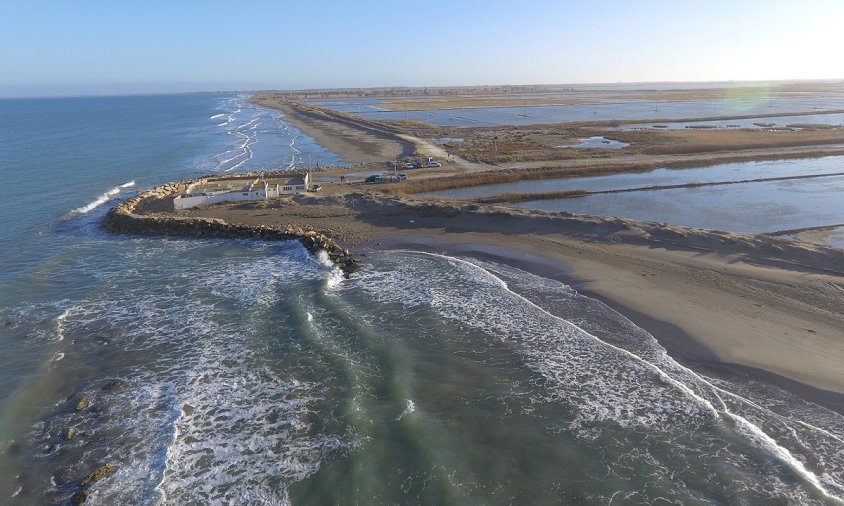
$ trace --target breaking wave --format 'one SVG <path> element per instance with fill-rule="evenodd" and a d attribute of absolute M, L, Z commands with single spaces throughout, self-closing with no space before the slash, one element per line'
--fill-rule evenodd
<path fill-rule="evenodd" d="M 77 214 L 84 214 L 89 212 L 106 203 L 111 200 L 123 190 L 123 189 L 131 187 L 135 185 L 135 181 L 133 180 L 115 187 L 102 194 L 97 199 L 86 205 L 73 210 L 72 213 Z"/>

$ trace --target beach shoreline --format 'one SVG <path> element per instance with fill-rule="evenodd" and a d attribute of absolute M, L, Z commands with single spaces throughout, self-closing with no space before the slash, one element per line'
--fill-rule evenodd
<path fill-rule="evenodd" d="M 604 303 L 653 335 L 672 357 L 686 365 L 776 384 L 809 400 L 844 413 L 844 319 L 844 251 L 762 235 L 737 234 L 623 219 L 523 210 L 491 205 L 423 200 L 404 195 L 388 195 L 354 183 L 327 182 L 322 193 L 283 198 L 279 200 L 222 204 L 161 214 L 185 218 L 213 219 L 238 225 L 314 229 L 357 253 L 376 250 L 408 249 L 494 259 L 547 278 L 559 280 Z M 253 102 L 284 111 L 286 120 L 344 158 L 366 167 L 385 167 L 398 150 L 420 149 L 422 139 L 398 132 L 372 132 L 344 117 L 337 121 L 301 113 L 298 109 Z M 490 169 L 489 165 L 459 158 L 441 169 L 420 170 L 419 178 L 440 177 L 449 173 Z M 725 152 L 706 155 L 714 159 L 735 154 Z M 329 175 L 347 173 L 348 169 L 339 168 Z"/>
<path fill-rule="evenodd" d="M 442 241 L 431 235 L 402 235 L 375 238 L 367 242 L 362 251 L 373 250 L 385 252 L 397 250 L 419 251 L 450 256 L 475 258 L 479 260 L 504 264 L 544 278 L 559 281 L 575 289 L 578 294 L 597 300 L 604 304 L 650 334 L 674 360 L 700 374 L 726 379 L 732 382 L 759 382 L 771 384 L 809 401 L 844 415 L 844 392 L 824 389 L 790 378 L 762 368 L 722 360 L 707 342 L 689 334 L 676 324 L 661 319 L 653 314 L 632 309 L 617 301 L 610 292 L 590 290 L 588 281 L 577 277 L 571 265 L 560 259 L 534 252 L 527 252 L 498 244 L 465 243 Z"/>
<path fill-rule="evenodd" d="M 342 196 L 301 196 L 276 202 L 222 204 L 177 212 L 180 217 L 207 217 L 245 225 L 310 226 L 356 252 L 407 248 L 456 254 L 500 256 L 522 269 L 565 282 L 580 292 L 598 298 L 653 334 L 667 349 L 689 363 L 722 363 L 757 369 L 839 395 L 844 393 L 844 377 L 839 373 L 844 362 L 843 317 L 838 309 L 844 306 L 844 251 L 774 238 L 694 229 L 616 218 L 592 217 L 471 204 L 459 205 L 353 193 Z"/>

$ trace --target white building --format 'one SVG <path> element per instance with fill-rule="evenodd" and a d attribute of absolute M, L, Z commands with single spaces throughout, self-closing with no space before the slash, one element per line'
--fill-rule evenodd
<path fill-rule="evenodd" d="M 293 174 L 289 177 L 277 176 L 268 179 L 262 178 L 240 178 L 205 180 L 193 184 L 182 194 L 176 197 L 173 201 L 176 210 L 185 209 L 222 202 L 263 200 L 280 196 L 300 193 L 308 190 L 310 180 L 308 172 L 303 174 Z"/>

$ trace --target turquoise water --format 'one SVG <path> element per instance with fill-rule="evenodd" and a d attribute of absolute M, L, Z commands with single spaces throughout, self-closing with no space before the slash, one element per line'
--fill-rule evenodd
<path fill-rule="evenodd" d="M 408 251 L 371 253 L 362 274 L 346 281 L 332 266 L 295 244 L 116 236 L 104 233 L 98 225 L 109 205 L 141 188 L 202 173 L 301 165 L 307 153 L 326 162 L 335 159 L 270 111 L 252 108 L 240 94 L 1 101 L 2 130 L 2 262 L 0 285 L 0 504 L 65 504 L 87 474 L 103 463 L 115 463 L 118 472 L 94 486 L 91 504 L 439 504 L 776 503 L 831 504 L 844 495 L 844 417 L 768 385 L 732 377 L 712 377 L 677 364 L 651 336 L 598 301 L 578 294 L 566 285 L 496 263 Z M 86 394 L 92 405 L 78 412 L 73 407 Z M 73 441 L 62 436 L 69 426 L 79 430 Z"/>

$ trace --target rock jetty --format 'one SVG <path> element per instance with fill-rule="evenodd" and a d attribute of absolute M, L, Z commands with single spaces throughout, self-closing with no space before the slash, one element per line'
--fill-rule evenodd
<path fill-rule="evenodd" d="M 104 228 L 113 233 L 148 235 L 161 235 L 187 237 L 252 239 L 271 241 L 297 240 L 314 255 L 322 251 L 327 253 L 329 259 L 348 276 L 360 270 L 359 261 L 354 254 L 339 246 L 335 241 L 321 233 L 293 226 L 279 227 L 260 225 L 234 224 L 218 219 L 174 216 L 161 211 L 161 203 L 169 201 L 178 194 L 185 192 L 191 184 L 206 181 L 210 178 L 204 178 L 162 185 L 146 191 L 115 206 L 108 212 L 103 221 Z M 148 210 L 159 211 L 152 214 L 144 214 Z"/>

